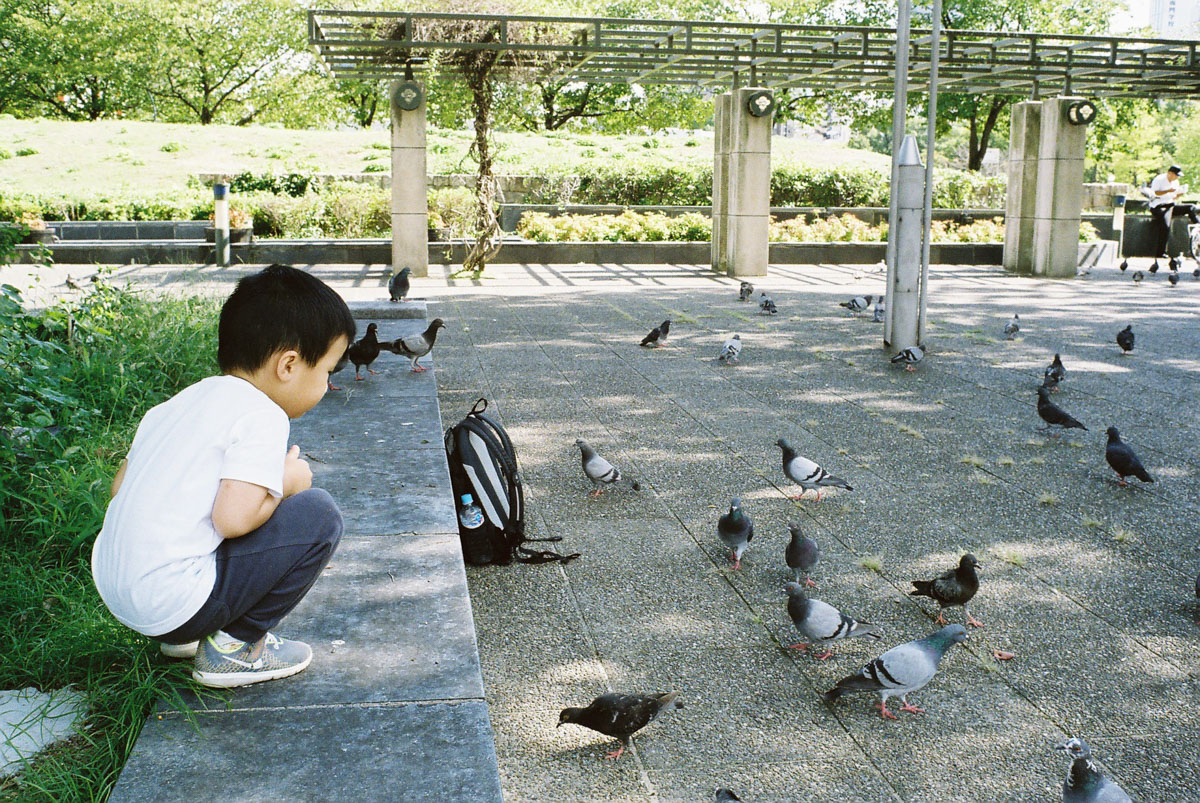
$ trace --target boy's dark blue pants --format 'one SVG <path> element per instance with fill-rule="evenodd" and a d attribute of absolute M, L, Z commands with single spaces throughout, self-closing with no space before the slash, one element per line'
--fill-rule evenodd
<path fill-rule="evenodd" d="M 298 604 L 312 586 L 330 559 L 340 540 L 343 530 L 342 516 L 331 496 L 322 489 L 311 488 L 281 501 L 272 516 L 258 529 L 240 537 L 225 540 L 216 551 L 216 581 L 209 599 L 190 620 L 170 633 L 155 637 L 158 641 L 170 644 L 182 644 L 198 640 L 220 630 L 244 642 L 256 642 Z"/>

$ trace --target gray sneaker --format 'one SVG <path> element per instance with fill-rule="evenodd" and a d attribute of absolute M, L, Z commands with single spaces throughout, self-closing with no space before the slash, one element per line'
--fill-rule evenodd
<path fill-rule="evenodd" d="M 193 641 L 188 643 L 176 645 L 164 643 L 160 643 L 160 650 L 163 655 L 169 658 L 194 658 L 197 652 L 199 645 L 199 641 Z"/>
<path fill-rule="evenodd" d="M 204 686 L 230 688 L 291 676 L 305 669 L 311 661 L 313 650 L 304 642 L 281 639 L 268 632 L 257 644 L 237 642 L 224 647 L 219 646 L 211 635 L 203 639 L 194 659 L 193 679 Z"/>

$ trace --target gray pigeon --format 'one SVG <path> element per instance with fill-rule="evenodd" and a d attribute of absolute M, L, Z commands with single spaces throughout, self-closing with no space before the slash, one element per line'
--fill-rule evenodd
<path fill-rule="evenodd" d="M 438 330 L 446 326 L 441 318 L 435 318 L 421 334 L 396 339 L 383 345 L 394 353 L 409 358 L 412 366 L 412 372 L 422 372 L 428 369 L 419 365 L 418 360 L 431 352 L 435 344 Z"/>
<path fill-rule="evenodd" d="M 789 582 L 784 586 L 789 597 L 787 608 L 789 616 L 798 631 L 811 642 L 827 645 L 840 640 L 862 636 L 870 636 L 878 640 L 880 636 L 875 632 L 872 624 L 851 618 L 832 606 L 820 600 L 807 597 L 800 583 Z M 833 655 L 826 645 L 825 653 L 812 655 L 822 661 Z M 788 645 L 794 649 L 807 649 L 808 643 Z"/>
<path fill-rule="evenodd" d="M 1014 313 L 1013 319 L 1006 323 L 1003 330 L 1006 339 L 1010 340 L 1014 339 L 1020 330 L 1019 315 Z"/>
<path fill-rule="evenodd" d="M 799 525 L 789 521 L 788 526 L 791 537 L 790 541 L 785 550 L 785 558 L 787 566 L 793 571 L 796 583 L 800 583 L 800 576 L 803 571 L 805 578 L 804 584 L 809 587 L 816 587 L 816 583 L 809 576 L 812 570 L 818 562 L 820 557 L 819 547 L 813 539 L 803 535 Z"/>
<path fill-rule="evenodd" d="M 925 355 L 925 347 L 919 345 L 913 347 L 904 349 L 890 359 L 892 364 L 905 363 L 905 371 L 915 371 L 915 365 L 921 361 Z"/>
<path fill-rule="evenodd" d="M 923 639 L 908 642 L 892 648 L 868 663 L 857 673 L 838 681 L 835 687 L 823 695 L 825 702 L 831 702 L 848 693 L 860 691 L 877 691 L 881 696 L 881 718 L 897 719 L 895 715 L 886 708 L 888 697 L 899 696 L 902 703 L 901 711 L 919 713 L 925 710 L 907 703 L 906 695 L 922 688 L 935 676 L 941 659 L 950 647 L 967 639 L 966 629 L 962 625 L 951 624 Z"/>
<path fill-rule="evenodd" d="M 843 479 L 830 474 L 813 461 L 797 454 L 786 439 L 778 439 L 777 444 L 782 450 L 783 471 L 788 478 L 802 487 L 802 494 L 791 498 L 799 501 L 809 489 L 816 490 L 818 503 L 820 501 L 822 488 L 831 487 L 841 488 L 849 491 L 854 489 Z"/>
<path fill-rule="evenodd" d="M 875 302 L 872 321 L 875 323 L 883 323 L 886 310 L 886 303 L 884 297 L 881 297 Z"/>
<path fill-rule="evenodd" d="M 1087 427 L 1049 400 L 1049 389 L 1044 385 L 1037 389 L 1038 394 L 1037 409 L 1038 414 L 1047 425 L 1045 429 L 1056 427 L 1062 429 L 1078 428 L 1087 431 Z"/>
<path fill-rule="evenodd" d="M 865 311 L 869 308 L 876 297 L 871 294 L 866 296 L 857 296 L 847 301 L 838 304 L 848 310 L 855 316 Z"/>
<path fill-rule="evenodd" d="M 755 287 L 750 283 L 742 280 L 739 290 L 739 301 L 744 302 L 749 301 L 752 296 Z"/>
<path fill-rule="evenodd" d="M 388 284 L 389 298 L 390 302 L 401 302 L 405 300 L 410 290 L 410 279 L 411 269 L 408 267 L 404 267 L 397 273 L 393 275 Z"/>
<path fill-rule="evenodd" d="M 734 334 L 732 337 L 726 340 L 718 357 L 718 361 L 729 363 L 738 363 L 740 352 L 742 348 L 742 342 L 739 334 Z"/>
<path fill-rule="evenodd" d="M 776 314 L 777 310 L 775 302 L 763 291 L 760 296 L 760 314 Z"/>
<path fill-rule="evenodd" d="M 741 510 L 741 499 L 736 497 L 731 500 L 729 512 L 720 517 L 717 528 L 719 537 L 732 550 L 733 569 L 739 570 L 741 558 L 754 534 L 754 527 L 751 518 Z"/>
<path fill-rule="evenodd" d="M 1109 427 L 1106 431 L 1108 438 L 1106 449 L 1106 462 L 1119 474 L 1119 484 L 1122 488 L 1127 486 L 1125 476 L 1133 476 L 1144 482 L 1155 482 L 1132 449 L 1120 439 L 1118 430 L 1114 427 Z"/>
<path fill-rule="evenodd" d="M 620 470 L 604 458 L 598 455 L 592 447 L 583 439 L 577 439 L 575 443 L 581 449 L 581 460 L 584 473 L 594 486 L 594 491 L 588 495 L 594 498 L 600 496 L 603 490 L 604 486 L 613 485 L 623 479 Z M 630 481 L 634 490 L 640 490 L 638 483 Z"/>
<path fill-rule="evenodd" d="M 1045 369 L 1043 386 L 1051 390 L 1057 390 L 1059 383 L 1065 380 L 1066 376 L 1065 367 L 1062 362 L 1059 354 L 1055 353 L 1052 363 Z"/>
<path fill-rule="evenodd" d="M 1114 782 L 1108 779 L 1097 765 L 1092 762 L 1090 748 L 1082 739 L 1072 738 L 1056 748 L 1066 752 L 1073 759 L 1063 785 L 1063 803 L 1132 803 L 1131 798 Z"/>

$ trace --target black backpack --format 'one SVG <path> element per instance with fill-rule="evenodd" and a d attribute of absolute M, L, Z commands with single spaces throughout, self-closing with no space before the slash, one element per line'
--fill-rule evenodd
<path fill-rule="evenodd" d="M 446 430 L 444 439 L 456 509 L 463 494 L 471 494 L 483 514 L 483 524 L 474 530 L 459 525 L 464 560 L 474 565 L 509 564 L 514 560 L 525 563 L 568 562 L 580 554 L 561 555 L 555 552 L 529 549 L 524 543 L 561 541 L 561 536 L 538 539 L 526 538 L 525 531 L 523 489 L 511 440 L 501 424 L 486 414 L 487 401 L 481 397 L 458 424 Z"/>

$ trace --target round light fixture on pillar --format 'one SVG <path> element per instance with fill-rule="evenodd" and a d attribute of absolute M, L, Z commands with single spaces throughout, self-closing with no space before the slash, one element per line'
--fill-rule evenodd
<path fill-rule="evenodd" d="M 407 80 L 402 82 L 398 85 L 393 93 L 393 100 L 398 108 L 407 111 L 411 111 L 418 108 L 422 100 L 422 94 L 420 86 L 415 81 Z"/>
<path fill-rule="evenodd" d="M 746 107 L 748 112 L 755 117 L 763 117 L 767 116 L 773 112 L 775 105 L 775 100 L 771 92 L 767 90 L 760 90 L 749 95 L 746 101 Z"/>
<path fill-rule="evenodd" d="M 1085 100 L 1075 102 L 1069 105 L 1067 111 L 1067 118 L 1069 123 L 1080 126 L 1090 124 L 1095 118 L 1097 114 L 1096 106 L 1090 101 Z"/>

